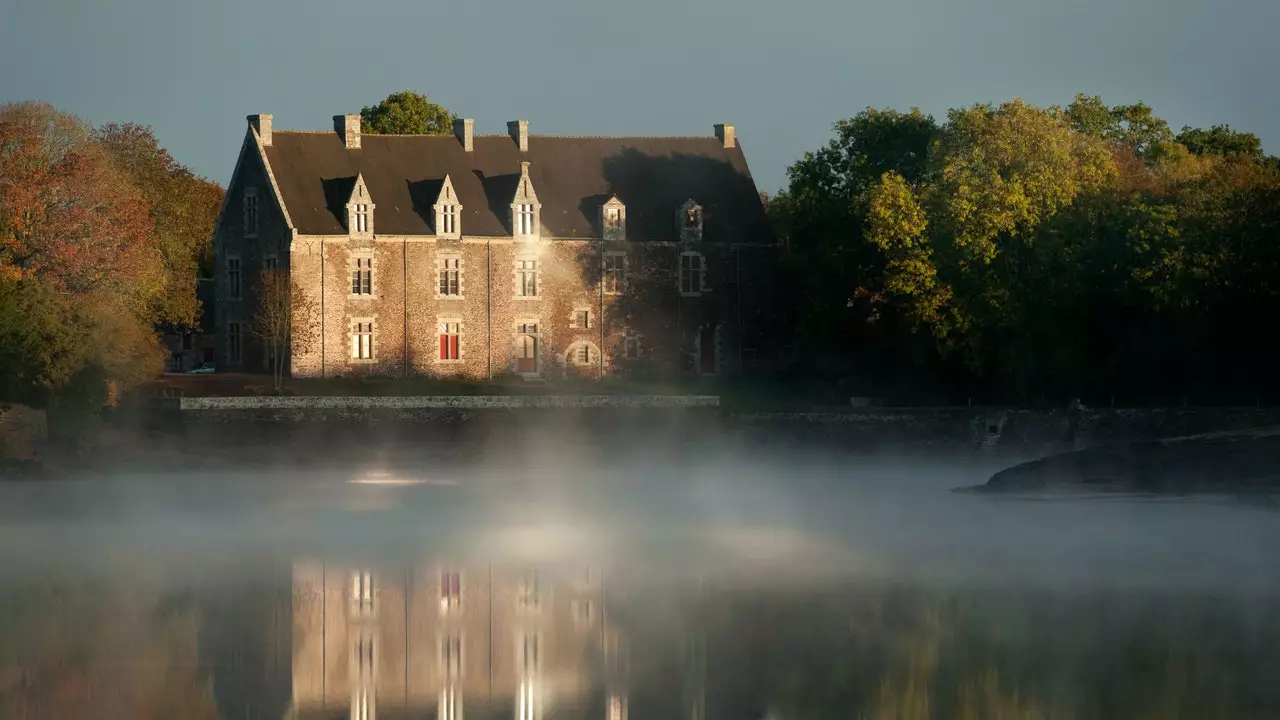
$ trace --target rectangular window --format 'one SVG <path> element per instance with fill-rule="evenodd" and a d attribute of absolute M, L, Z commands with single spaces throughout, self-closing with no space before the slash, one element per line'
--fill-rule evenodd
<path fill-rule="evenodd" d="M 441 611 L 445 612 L 456 609 L 460 606 L 461 595 L 460 584 L 460 574 L 456 571 L 443 571 L 441 574 L 440 603 Z"/>
<path fill-rule="evenodd" d="M 461 637 L 456 634 L 450 634 L 442 638 L 440 652 L 440 664 L 444 677 L 451 680 L 459 678 L 462 673 L 462 646 Z"/>
<path fill-rule="evenodd" d="M 572 613 L 574 621 L 579 627 L 589 626 L 593 621 L 595 614 L 594 602 L 590 599 L 583 598 L 573 601 L 572 606 Z"/>
<path fill-rule="evenodd" d="M 267 255 L 264 259 L 264 269 L 269 270 L 274 270 L 278 269 L 278 260 L 276 255 Z"/>
<path fill-rule="evenodd" d="M 460 296 L 460 258 L 454 257 L 441 257 L 438 262 L 439 295 L 455 297 Z"/>
<path fill-rule="evenodd" d="M 356 677 L 354 683 L 352 717 L 358 720 L 374 720 L 375 714 L 374 707 L 375 677 L 375 656 L 374 635 L 367 630 L 360 633 L 356 641 L 353 662 Z"/>
<path fill-rule="evenodd" d="M 605 294 L 620 294 L 624 288 L 626 257 L 624 253 L 609 253 L 604 256 L 603 280 Z"/>
<path fill-rule="evenodd" d="M 241 362 L 242 345 L 241 326 L 239 322 L 230 322 L 228 325 L 228 344 L 227 349 L 228 363 L 237 364 Z"/>
<path fill-rule="evenodd" d="M 241 262 L 239 258 L 227 258 L 227 271 L 228 293 L 229 298 L 235 300 L 241 299 L 242 289 Z"/>
<path fill-rule="evenodd" d="M 357 360 L 372 360 L 373 334 L 373 322 L 358 322 L 353 324 L 352 341 L 352 359 Z"/>
<path fill-rule="evenodd" d="M 516 349 L 517 371 L 521 373 L 538 373 L 538 326 L 536 322 L 524 322 L 517 325 L 517 345 Z"/>
<path fill-rule="evenodd" d="M 605 215 L 606 221 L 606 227 L 610 229 L 617 229 L 621 227 L 621 212 L 619 208 L 608 208 Z"/>
<path fill-rule="evenodd" d="M 517 660 L 521 674 L 528 675 L 536 674 L 540 669 L 540 636 L 535 632 L 521 632 L 519 641 Z"/>
<path fill-rule="evenodd" d="M 537 575 L 535 571 L 528 571 L 521 577 L 517 595 L 517 608 L 528 611 L 537 610 L 539 606 L 539 588 Z"/>
<path fill-rule="evenodd" d="M 572 364 L 583 366 L 592 364 L 592 353 L 591 346 L 586 343 L 581 343 L 572 349 L 570 356 Z"/>
<path fill-rule="evenodd" d="M 437 720 L 461 720 L 463 716 L 462 711 L 462 704 L 461 697 L 455 686 L 449 685 L 442 689 L 437 716 Z"/>
<path fill-rule="evenodd" d="M 628 360 L 637 360 L 640 356 L 640 339 L 638 334 L 630 333 L 624 337 L 624 357 Z"/>
<path fill-rule="evenodd" d="M 369 206 L 366 204 L 357 204 L 353 206 L 353 218 L 356 233 L 363 234 L 369 232 Z"/>
<path fill-rule="evenodd" d="M 457 206 L 451 205 L 442 205 L 440 212 L 440 223 L 439 234 L 444 235 L 451 235 L 456 234 L 457 222 Z"/>
<path fill-rule="evenodd" d="M 352 285 L 351 293 L 354 295 L 363 295 L 368 296 L 372 295 L 372 257 L 359 257 L 354 259 L 354 263 L 351 271 Z"/>
<path fill-rule="evenodd" d="M 538 261 L 533 259 L 523 259 L 517 261 L 517 273 L 518 295 L 522 297 L 536 297 L 538 294 Z"/>
<path fill-rule="evenodd" d="M 370 571 L 359 571 L 352 574 L 352 614 L 358 617 L 368 617 L 373 615 L 374 605 L 374 594 L 372 576 Z"/>
<path fill-rule="evenodd" d="M 439 359 L 443 361 L 455 361 L 460 359 L 460 323 L 443 321 L 439 325 Z"/>
<path fill-rule="evenodd" d="M 188 332 L 183 334 L 181 340 L 181 349 L 185 351 L 193 350 L 193 334 Z"/>
<path fill-rule="evenodd" d="M 580 329 L 586 329 L 591 327 L 591 315 L 590 310 L 580 309 L 572 312 L 571 328 Z"/>
<path fill-rule="evenodd" d="M 258 236 L 258 200 L 256 188 L 246 188 L 244 192 L 244 209 L 245 237 L 252 238 Z"/>
<path fill-rule="evenodd" d="M 697 295 L 703 290 L 705 270 L 703 255 L 696 253 L 686 253 L 681 255 L 680 276 L 680 290 L 682 294 L 691 295 Z"/>
<path fill-rule="evenodd" d="M 534 206 L 531 204 L 519 204 L 517 216 L 518 234 L 523 235 L 532 235 L 534 232 Z"/>

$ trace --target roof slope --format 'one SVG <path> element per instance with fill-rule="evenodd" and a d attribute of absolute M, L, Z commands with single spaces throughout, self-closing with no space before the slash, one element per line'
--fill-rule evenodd
<path fill-rule="evenodd" d="M 634 239 L 676 239 L 676 209 L 691 197 L 704 207 L 704 238 L 708 241 L 768 242 L 772 238 L 762 203 L 740 146 L 726 149 L 717 138 L 602 138 L 530 136 L 528 152 L 522 154 L 509 136 L 475 136 L 473 153 L 466 153 L 454 136 L 421 136 L 363 135 L 361 149 L 347 149 L 334 133 L 275 131 L 266 153 L 288 211 L 301 234 L 345 234 L 345 201 L 356 176 L 362 173 L 374 204 L 374 230 L 381 235 L 434 235 L 432 210 L 445 175 L 449 175 L 462 205 L 462 232 L 475 236 L 511 236 L 510 207 L 520 175 L 520 162 L 530 161 L 530 175 L 542 206 L 543 236 L 562 238 L 601 238 L 599 209 L 614 193 L 627 205 L 627 237 Z"/>

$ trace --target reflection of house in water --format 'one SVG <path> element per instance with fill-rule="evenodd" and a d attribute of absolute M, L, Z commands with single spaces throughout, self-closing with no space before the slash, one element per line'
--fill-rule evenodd
<path fill-rule="evenodd" d="M 494 717 L 521 720 L 560 717 L 625 719 L 628 714 L 618 636 L 607 615 L 600 573 L 588 570 L 562 573 L 424 564 L 410 569 L 355 568 L 319 562 L 301 562 L 294 566 L 292 717 L 361 720 L 408 717 L 447 720 Z"/>

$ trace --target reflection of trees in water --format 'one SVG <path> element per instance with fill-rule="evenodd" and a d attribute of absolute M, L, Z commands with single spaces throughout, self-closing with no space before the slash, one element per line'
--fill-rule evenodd
<path fill-rule="evenodd" d="M 158 592 L 89 584 L 83 581 L 20 586 L 4 586 L 0 628 L 0 714 L 4 718 L 59 718 L 214 719 L 218 717 L 208 678 L 200 669 L 197 638 L 201 620 L 199 610 L 186 603 L 167 599 Z"/>
<path fill-rule="evenodd" d="M 875 718 L 985 720 L 993 718 L 1181 718 L 1280 717 L 1280 691 L 1273 680 L 1280 663 L 1280 616 L 1273 606 L 1249 615 L 1239 603 L 1203 598 L 1176 601 L 1101 597 L 1071 601 L 1047 595 L 997 599 L 958 595 L 903 596 L 887 594 L 846 606 L 840 614 L 852 624 L 846 633 L 814 632 L 803 656 L 765 645 L 755 651 L 773 654 L 768 691 L 782 717 L 843 718 L 856 710 Z M 784 643 L 795 643 L 791 630 L 779 627 Z"/>

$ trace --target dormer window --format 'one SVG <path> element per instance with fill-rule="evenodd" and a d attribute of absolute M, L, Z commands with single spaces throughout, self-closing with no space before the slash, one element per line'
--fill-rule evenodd
<path fill-rule="evenodd" d="M 368 232 L 369 226 L 369 204 L 356 204 L 353 208 L 352 213 L 354 221 L 354 231 L 359 234 L 364 234 Z"/>
<path fill-rule="evenodd" d="M 516 193 L 511 206 L 513 235 L 518 239 L 537 239 L 541 234 L 540 221 L 540 211 L 541 207 L 529 175 L 529 162 L 521 162 L 521 174 Z"/>
<path fill-rule="evenodd" d="M 371 236 L 374 230 L 373 225 L 373 213 L 375 206 L 372 202 L 366 186 L 362 176 L 357 176 L 352 192 L 347 204 L 348 218 L 348 231 L 350 236 Z"/>
<path fill-rule="evenodd" d="M 703 224 L 703 208 L 690 198 L 678 211 L 677 215 L 678 231 L 681 241 L 688 242 L 696 242 L 702 240 Z"/>
<path fill-rule="evenodd" d="M 436 221 L 436 236 L 446 238 L 459 238 L 461 234 L 461 208 L 450 178 L 446 176 L 435 205 Z"/>
<path fill-rule="evenodd" d="M 614 195 L 602 208 L 602 224 L 604 239 L 608 241 L 620 241 L 626 238 L 626 206 Z"/>
<path fill-rule="evenodd" d="M 532 235 L 534 231 L 534 208 L 532 204 L 518 204 L 518 220 L 517 224 L 518 228 L 517 232 L 521 235 Z"/>

